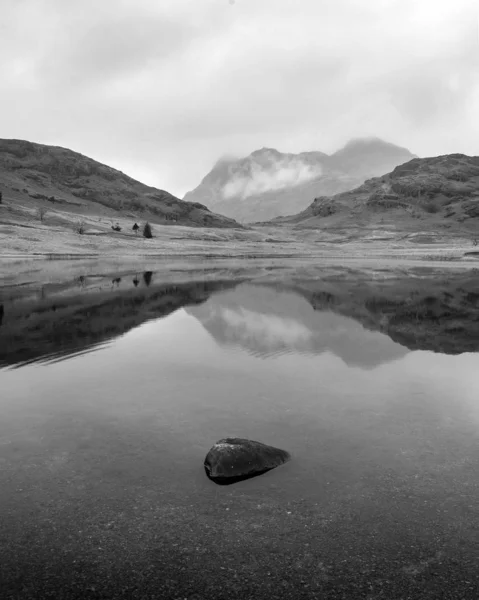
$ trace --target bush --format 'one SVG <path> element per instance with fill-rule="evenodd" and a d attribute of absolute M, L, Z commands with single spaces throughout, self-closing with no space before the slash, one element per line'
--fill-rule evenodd
<path fill-rule="evenodd" d="M 80 234 L 80 235 L 85 233 L 86 226 L 84 222 L 82 221 L 77 223 L 76 228 L 77 233 Z"/>
<path fill-rule="evenodd" d="M 143 232 L 143 236 L 146 238 L 151 238 L 153 237 L 152 232 L 151 225 L 147 222 L 144 227 Z"/>
<path fill-rule="evenodd" d="M 432 202 L 427 202 L 423 204 L 423 208 L 426 212 L 431 213 L 438 213 L 440 210 L 440 208 L 436 203 Z"/>
<path fill-rule="evenodd" d="M 1 193 L 0 191 L 0 205 L 2 203 L 3 195 L 2 191 Z"/>

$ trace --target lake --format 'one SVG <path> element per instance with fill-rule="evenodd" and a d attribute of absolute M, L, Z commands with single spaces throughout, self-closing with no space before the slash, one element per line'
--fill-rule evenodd
<path fill-rule="evenodd" d="M 258 598 L 457 598 L 479 597 L 479 283 L 476 269 L 447 272 L 439 268 L 378 270 L 331 267 L 314 273 L 268 269 L 258 276 L 194 273 L 165 280 L 153 270 L 82 276 L 43 285 L 4 286 L 0 298 L 0 568 L 3 598 L 164 598 L 198 600 Z M 259 441 L 290 451 L 293 460 L 259 477 L 220 487 L 206 477 L 202 461 L 217 439 L 237 436 Z"/>

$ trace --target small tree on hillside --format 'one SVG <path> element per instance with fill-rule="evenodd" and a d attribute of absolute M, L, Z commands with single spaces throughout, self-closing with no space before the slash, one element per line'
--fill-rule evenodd
<path fill-rule="evenodd" d="M 45 217 L 47 213 L 47 209 L 44 207 L 39 207 L 37 211 L 37 216 L 40 221 L 43 222 Z"/>
<path fill-rule="evenodd" d="M 143 232 L 143 236 L 146 238 L 151 238 L 153 237 L 152 232 L 151 225 L 147 222 L 144 227 Z"/>
<path fill-rule="evenodd" d="M 0 190 L 0 204 L 2 203 L 3 195 L 3 194 Z"/>
<path fill-rule="evenodd" d="M 135 223 L 132 228 L 132 229 L 135 233 L 136 234 L 137 234 L 139 229 L 139 225 L 135 222 Z"/>

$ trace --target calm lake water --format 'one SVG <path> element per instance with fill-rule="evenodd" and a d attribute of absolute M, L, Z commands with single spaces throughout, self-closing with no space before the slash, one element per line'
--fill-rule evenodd
<path fill-rule="evenodd" d="M 5 598 L 412 598 L 478 598 L 479 589 L 479 354 L 456 345 L 450 353 L 414 347 L 427 345 L 427 327 L 417 319 L 409 333 L 393 333 L 391 315 L 383 314 L 390 327 L 374 328 L 363 309 L 346 311 L 344 302 L 327 297 L 320 307 L 303 288 L 244 282 L 214 286 L 211 282 L 194 289 L 182 286 L 157 292 L 142 278 L 127 298 L 114 287 L 99 303 L 90 305 L 79 290 L 55 296 L 54 305 L 37 296 L 4 303 L 0 342 L 4 344 L 0 374 L 0 565 Z M 263 476 L 220 488 L 206 478 L 202 462 L 210 447 L 222 437 L 252 438 L 290 451 L 293 460 Z M 132 310 L 143 311 L 139 321 L 131 320 Z"/>

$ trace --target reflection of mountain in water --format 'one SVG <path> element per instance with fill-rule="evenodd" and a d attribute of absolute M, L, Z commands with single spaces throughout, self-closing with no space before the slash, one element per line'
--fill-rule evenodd
<path fill-rule="evenodd" d="M 0 366 L 43 360 L 57 360 L 96 349 L 150 319 L 165 316 L 184 306 L 201 305 L 189 309 L 219 343 L 239 347 L 263 357 L 290 352 L 314 355 L 326 351 L 332 352 L 349 364 L 369 367 L 401 357 L 409 350 L 428 350 L 452 354 L 479 351 L 479 279 L 476 272 L 432 272 L 415 276 L 413 272 L 383 274 L 377 278 L 357 270 L 324 268 L 316 279 L 245 284 L 231 279 L 162 284 L 157 274 L 150 272 L 78 278 L 72 281 L 43 285 L 40 290 L 27 286 L 0 287 Z"/>
<path fill-rule="evenodd" d="M 267 286 L 242 284 L 234 289 L 217 294 L 200 306 L 190 307 L 186 309 L 189 314 L 195 316 L 220 344 L 242 348 L 252 354 L 263 357 L 288 353 L 318 354 L 328 351 L 333 353 L 349 364 L 364 367 L 370 367 L 402 357 L 408 352 L 406 348 L 394 342 L 386 335 L 365 329 L 360 323 L 350 318 L 328 311 L 315 311 L 309 302 L 296 293 L 288 291 L 279 291 Z"/>
<path fill-rule="evenodd" d="M 0 332 L 0 366 L 17 365 L 39 361 L 55 361 L 94 350 L 148 320 L 165 316 L 186 305 L 204 302 L 214 292 L 237 284 L 230 281 L 205 281 L 153 286 L 151 272 L 146 272 L 143 277 L 146 286 L 120 290 L 110 285 L 109 289 L 96 292 L 80 293 L 76 287 L 48 297 L 41 297 L 19 302 L 12 301 L 5 310 L 3 322 Z"/>

